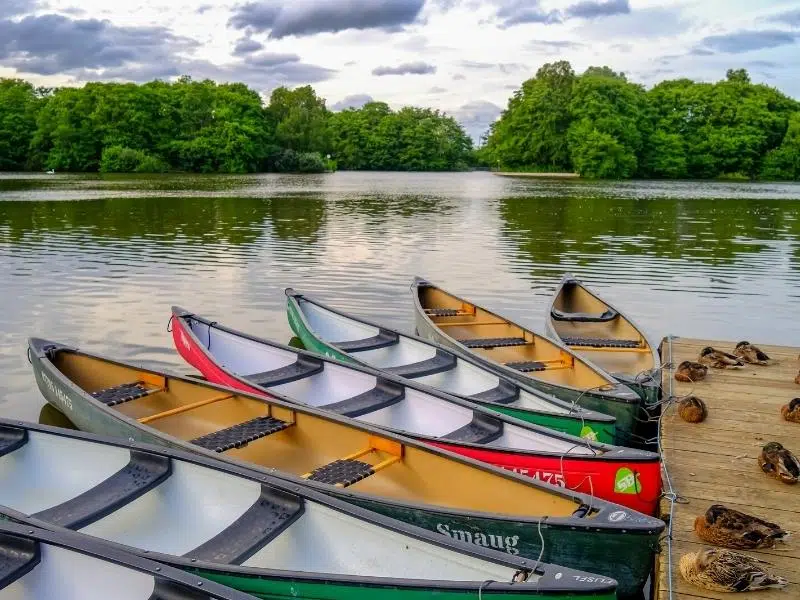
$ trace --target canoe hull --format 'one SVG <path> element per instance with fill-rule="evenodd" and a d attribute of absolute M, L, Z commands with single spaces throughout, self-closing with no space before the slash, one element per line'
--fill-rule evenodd
<path fill-rule="evenodd" d="M 630 444 L 640 406 L 638 402 L 634 403 L 616 400 L 612 394 L 592 391 L 585 391 L 570 387 L 551 384 L 540 379 L 530 377 L 523 373 L 490 361 L 474 353 L 470 353 L 473 359 L 493 370 L 499 371 L 516 381 L 533 387 L 545 393 L 553 395 L 562 400 L 575 403 L 581 407 L 610 415 L 616 418 L 616 431 L 614 443 L 621 445 L 626 445 Z M 460 352 L 464 350 L 458 343 L 443 334 L 420 312 L 416 310 L 415 317 L 416 332 L 419 336 L 454 349 Z"/>
<path fill-rule="evenodd" d="M 614 424 L 588 419 L 583 420 L 572 417 L 516 408 L 493 403 L 481 402 L 467 396 L 458 396 L 467 401 L 472 402 L 484 408 L 531 423 L 579 437 L 591 435 L 594 440 L 603 443 L 613 443 L 616 437 Z M 314 335 L 305 324 L 303 319 L 297 313 L 296 306 L 291 297 L 287 303 L 287 314 L 289 323 L 292 330 L 301 341 L 306 349 L 333 358 L 346 362 L 356 363 L 352 356 L 342 352 L 332 345 L 326 343 Z"/>
<path fill-rule="evenodd" d="M 483 546 L 503 545 L 502 550 L 510 554 L 537 560 L 541 553 L 541 560 L 614 578 L 619 584 L 617 592 L 620 597 L 636 596 L 640 593 L 649 575 L 664 523 L 650 527 L 654 519 L 620 509 L 608 516 L 616 521 L 630 523 L 632 528 L 575 528 L 573 520 L 556 518 L 518 520 L 425 505 L 409 504 L 352 492 L 339 488 L 306 482 L 301 483 L 297 478 L 272 470 L 249 465 L 256 472 L 263 471 L 297 485 L 307 485 L 341 500 L 426 529 Z M 79 429 L 124 439 L 206 454 L 196 446 L 129 423 L 124 419 L 94 407 L 78 388 L 49 377 L 45 372 L 41 357 L 32 352 L 31 358 L 36 382 L 45 399 L 69 418 Z M 214 455 L 221 460 L 227 460 L 223 455 Z"/>
<path fill-rule="evenodd" d="M 549 483 L 599 497 L 649 515 L 655 515 L 661 491 L 659 460 L 623 464 L 610 460 L 591 458 L 586 459 L 524 454 L 498 450 L 487 447 L 478 447 L 438 442 L 409 434 L 413 438 L 432 445 Z M 182 357 L 212 382 L 234 388 L 251 394 L 271 397 L 264 390 L 247 384 L 220 368 L 185 330 L 181 319 L 173 319 L 172 332 L 175 345 Z"/>

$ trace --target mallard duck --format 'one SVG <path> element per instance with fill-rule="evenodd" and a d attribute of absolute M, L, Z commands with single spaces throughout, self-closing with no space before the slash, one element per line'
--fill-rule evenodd
<path fill-rule="evenodd" d="M 794 398 L 786 405 L 781 408 L 781 414 L 785 420 L 791 422 L 800 423 L 800 398 Z"/>
<path fill-rule="evenodd" d="M 707 415 L 707 409 L 703 400 L 693 395 L 682 398 L 678 403 L 678 412 L 680 417 L 685 421 L 691 423 L 698 423 L 703 421 Z"/>
<path fill-rule="evenodd" d="M 698 361 L 699 363 L 718 369 L 724 369 L 730 367 L 740 367 L 745 365 L 740 359 L 733 355 L 722 351 L 716 350 L 711 347 L 706 347 L 701 352 Z"/>
<path fill-rule="evenodd" d="M 705 365 L 691 361 L 683 361 L 677 368 L 674 376 L 676 380 L 683 382 L 692 382 L 699 381 L 705 378 L 707 373 L 708 369 Z"/>
<path fill-rule="evenodd" d="M 762 471 L 773 476 L 783 482 L 789 484 L 793 484 L 797 483 L 800 476 L 800 463 L 793 453 L 783 447 L 780 443 L 774 442 L 770 442 L 763 446 L 759 459 L 759 463 L 761 467 Z"/>
<path fill-rule="evenodd" d="M 770 360 L 770 357 L 756 346 L 747 341 L 741 341 L 736 346 L 734 352 L 735 356 L 748 363 L 760 365 L 767 365 Z"/>
<path fill-rule="evenodd" d="M 688 553 L 680 557 L 679 569 L 682 575 L 688 582 L 711 591 L 726 592 L 742 592 L 773 588 L 783 588 L 789 583 L 785 578 L 772 574 L 761 565 L 770 564 L 749 556 L 728 550 L 713 548 L 694 553 Z"/>
<path fill-rule="evenodd" d="M 710 506 L 704 516 L 696 517 L 694 529 L 699 538 L 707 542 L 727 548 L 744 549 L 771 548 L 775 546 L 776 540 L 783 541 L 789 534 L 777 525 L 719 504 Z"/>

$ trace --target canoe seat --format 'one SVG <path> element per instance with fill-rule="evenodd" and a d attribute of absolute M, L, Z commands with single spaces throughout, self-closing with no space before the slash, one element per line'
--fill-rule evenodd
<path fill-rule="evenodd" d="M 641 348 L 640 340 L 612 339 L 596 338 L 562 337 L 563 343 L 569 346 L 577 346 L 597 348 Z"/>
<path fill-rule="evenodd" d="M 501 380 L 498 386 L 480 393 L 469 396 L 471 399 L 484 402 L 503 405 L 512 403 L 519 399 L 520 393 L 519 387 L 506 380 Z"/>
<path fill-rule="evenodd" d="M 244 446 L 251 442 L 288 428 L 292 423 L 266 416 L 256 418 L 246 422 L 202 436 L 191 441 L 190 443 L 219 453 Z"/>
<path fill-rule="evenodd" d="M 135 382 L 131 383 L 126 383 L 94 392 L 90 395 L 107 406 L 111 407 L 133 400 L 144 397 L 161 390 L 160 388 L 154 389 L 148 389 L 140 382 Z"/>
<path fill-rule="evenodd" d="M 41 556 L 38 541 L 3 533 L 0 537 L 0 591 L 29 572 L 39 563 Z M 20 591 L 25 595 L 26 591 L 23 587 Z"/>
<path fill-rule="evenodd" d="M 499 438 L 503 432 L 503 426 L 501 421 L 482 413 L 474 413 L 472 422 L 446 435 L 442 436 L 442 440 L 452 441 L 461 443 L 476 444 L 485 444 L 493 441 Z"/>
<path fill-rule="evenodd" d="M 612 321 L 618 317 L 619 313 L 613 309 L 609 309 L 600 314 L 595 314 L 578 312 L 572 313 L 563 311 L 553 308 L 551 311 L 551 317 L 555 320 L 569 322 L 608 322 Z"/>
<path fill-rule="evenodd" d="M 454 355 L 438 348 L 435 356 L 429 359 L 415 363 L 385 368 L 383 370 L 398 376 L 412 379 L 426 376 L 450 370 L 455 368 L 457 361 Z"/>
<path fill-rule="evenodd" d="M 403 386 L 388 381 L 379 379 L 376 387 L 363 393 L 341 401 L 323 406 L 324 409 L 353 418 L 357 417 L 388 407 L 401 401 L 405 395 Z"/>
<path fill-rule="evenodd" d="M 301 516 L 303 512 L 303 503 L 298 497 L 283 493 L 276 489 L 262 486 L 260 496 L 252 506 L 228 527 L 215 536 L 185 555 L 187 558 L 223 564 L 242 564 L 274 539 Z"/>
<path fill-rule="evenodd" d="M 13 452 L 27 443 L 27 430 L 6 426 L 0 426 L 0 457 Z"/>
<path fill-rule="evenodd" d="M 516 337 L 510 337 L 508 338 L 485 338 L 463 339 L 458 341 L 468 348 L 483 348 L 506 347 L 525 345 L 527 343 L 524 338 Z"/>
<path fill-rule="evenodd" d="M 85 492 L 63 503 L 32 515 L 49 523 L 71 529 L 80 529 L 99 520 L 143 495 L 157 486 L 169 477 L 172 471 L 169 457 L 133 450 L 128 464 L 112 476 Z"/>
<path fill-rule="evenodd" d="M 518 362 L 513 362 L 505 363 L 505 366 L 509 367 L 518 371 L 525 372 L 543 371 L 547 369 L 547 367 L 545 363 L 538 361 L 522 361 Z"/>
<path fill-rule="evenodd" d="M 359 340 L 336 342 L 333 345 L 344 352 L 349 353 L 353 353 L 374 350 L 394 345 L 399 342 L 399 336 L 393 332 L 384 330 L 380 330 L 379 334 L 375 336 Z"/>
<path fill-rule="evenodd" d="M 349 459 L 336 460 L 328 464 L 313 470 L 307 478 L 310 480 L 335 485 L 339 487 L 346 487 L 368 477 L 374 473 L 373 465 L 362 461 Z"/>
<path fill-rule="evenodd" d="M 250 375 L 244 376 L 245 379 L 254 384 L 261 387 L 265 387 L 281 385 L 305 378 L 323 371 L 324 367 L 324 363 L 317 359 L 307 356 L 300 355 L 294 363 L 278 369 Z"/>

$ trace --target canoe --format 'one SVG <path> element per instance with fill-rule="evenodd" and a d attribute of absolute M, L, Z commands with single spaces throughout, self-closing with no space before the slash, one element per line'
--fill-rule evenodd
<path fill-rule="evenodd" d="M 246 464 L 259 473 L 274 476 L 293 484 L 298 492 L 305 486 L 393 518 L 461 540 L 527 558 L 604 575 L 618 580 L 618 595 L 638 594 L 648 577 L 659 536 L 665 526 L 659 519 L 583 494 L 559 488 L 364 424 L 284 401 L 255 396 L 231 388 L 116 361 L 40 339 L 30 339 L 29 352 L 35 379 L 46 400 L 67 415 L 81 429 L 141 442 L 158 444 Z"/>
<path fill-rule="evenodd" d="M 106 543 L 86 535 L 64 530 L 57 532 L 36 528 L 29 525 L 0 520 L 0 600 L 255 600 L 252 596 L 185 572 L 127 552 L 118 545 Z"/>
<path fill-rule="evenodd" d="M 483 362 L 501 370 L 506 375 L 580 406 L 616 417 L 617 444 L 632 444 L 641 402 L 636 393 L 587 360 L 580 357 L 560 343 L 538 334 L 499 315 L 446 291 L 423 279 L 416 277 L 411 288 L 415 311 L 416 330 L 419 335 L 470 354 Z"/>
<path fill-rule="evenodd" d="M 616 583 L 613 579 L 534 561 L 465 543 L 391 519 L 307 489 L 293 491 L 287 482 L 213 459 L 164 448 L 122 442 L 78 432 L 0 419 L 0 516 L 57 532 L 80 531 L 87 538 L 125 545 L 127 550 L 262 598 L 305 598 L 339 600 L 350 598 L 470 598 L 484 581 L 494 581 L 481 591 L 488 598 L 510 593 L 519 598 L 550 597 L 613 600 Z"/>
<path fill-rule="evenodd" d="M 248 335 L 174 306 L 171 327 L 177 351 L 210 381 L 248 392 L 316 408 L 346 417 L 351 421 L 366 423 L 500 467 L 608 500 L 647 514 L 655 514 L 661 494 L 660 455 L 651 452 L 601 444 L 521 421 L 386 373 L 336 360 Z"/>
<path fill-rule="evenodd" d="M 639 327 L 629 318 L 589 289 L 571 275 L 566 274 L 555 293 L 546 318 L 546 330 L 548 335 L 564 344 L 577 354 L 586 358 L 638 393 L 647 405 L 658 402 L 660 387 L 660 358 L 656 350 Z"/>
<path fill-rule="evenodd" d="M 285 292 L 287 296 L 287 314 L 291 328 L 307 349 L 347 362 L 351 362 L 380 370 L 427 385 L 504 414 L 559 431 L 601 442 L 612 443 L 615 438 L 615 418 L 572 405 L 493 371 L 466 355 L 462 355 L 439 344 L 345 313 L 288 288 Z M 433 369 L 419 369 L 420 364 L 431 365 Z"/>

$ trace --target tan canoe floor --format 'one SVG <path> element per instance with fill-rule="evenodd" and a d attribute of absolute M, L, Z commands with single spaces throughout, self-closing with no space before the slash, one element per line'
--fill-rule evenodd
<path fill-rule="evenodd" d="M 674 404 L 666 409 L 662 422 L 663 459 L 676 493 L 688 502 L 675 504 L 672 522 L 672 596 L 669 595 L 667 548 L 657 557 L 655 600 L 697 600 L 701 599 L 782 600 L 800 598 L 800 485 L 786 485 L 768 476 L 760 470 L 757 461 L 761 446 L 775 440 L 800 455 L 800 425 L 783 421 L 779 408 L 795 397 L 800 397 L 800 387 L 793 382 L 800 366 L 798 359 L 800 349 L 765 345 L 752 340 L 775 361 L 767 367 L 751 365 L 733 370 L 710 369 L 706 379 L 692 384 L 674 381 L 673 370 L 665 369 L 663 379 L 665 395 L 671 388 L 674 396 L 680 397 L 692 393 L 706 401 L 708 418 L 700 424 L 689 424 L 680 419 Z M 773 549 L 745 553 L 772 563 L 771 570 L 791 581 L 787 589 L 731 594 L 712 592 L 695 586 L 682 579 L 677 567 L 681 555 L 708 547 L 693 531 L 694 519 L 714 503 L 721 503 L 732 508 L 775 522 L 794 534 L 787 543 Z M 701 350 L 708 345 L 731 353 L 736 343 L 682 338 L 662 341 L 663 362 L 677 365 L 684 360 L 697 360 Z M 662 515 L 669 516 L 670 503 L 666 499 L 662 503 Z"/>

